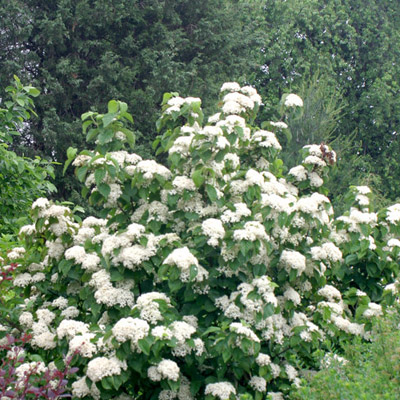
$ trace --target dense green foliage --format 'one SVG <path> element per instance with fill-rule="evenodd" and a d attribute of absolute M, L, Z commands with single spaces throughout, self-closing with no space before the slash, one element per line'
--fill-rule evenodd
<path fill-rule="evenodd" d="M 400 8 L 397 2 L 386 0 L 306 0 L 270 1 L 209 0 L 200 7 L 189 1 L 65 0 L 59 2 L 3 0 L 0 15 L 2 34 L 0 46 L 4 50 L 0 56 L 0 85 L 4 85 L 17 70 L 39 87 L 46 87 L 46 91 L 37 102 L 39 119 L 31 124 L 32 130 L 19 144 L 27 154 L 41 155 L 64 162 L 67 146 L 82 146 L 84 137 L 79 134 L 79 116 L 90 107 L 95 111 L 103 112 L 107 99 L 114 97 L 129 104 L 140 131 L 137 135 L 138 153 L 149 157 L 150 144 L 155 136 L 154 123 L 159 113 L 160 91 L 176 90 L 183 95 L 191 94 L 202 97 L 206 111 L 212 104 L 212 99 L 222 81 L 234 79 L 255 85 L 263 96 L 268 99 L 263 119 L 279 115 L 271 104 L 277 104 L 283 94 L 294 90 L 305 99 L 304 115 L 291 128 L 297 131 L 292 145 L 285 148 L 287 159 L 307 142 L 334 142 L 339 158 L 337 175 L 330 187 L 333 197 L 340 196 L 334 204 L 341 204 L 340 192 L 352 183 L 371 184 L 381 196 L 380 203 L 385 204 L 384 196 L 393 200 L 400 194 L 396 180 L 399 173 L 396 157 L 399 151 L 398 131 L 400 106 L 399 87 L 399 34 Z M 59 177 L 59 197 L 78 199 L 70 193 L 74 187 L 72 180 Z M 320 84 L 317 100 L 310 89 L 317 79 Z M 337 176 L 341 176 L 341 185 L 337 184 Z"/>
<path fill-rule="evenodd" d="M 6 88 L 7 95 L 0 104 L 0 230 L 0 234 L 15 234 L 21 226 L 29 221 L 28 216 L 32 201 L 39 196 L 47 195 L 55 190 L 55 186 L 46 178 L 54 177 L 52 165 L 38 157 L 31 159 L 19 156 L 11 150 L 14 139 L 20 135 L 32 113 L 36 115 L 33 110 L 34 104 L 32 98 L 38 96 L 39 91 L 31 86 L 24 86 L 16 76 L 14 84 Z"/>
<path fill-rule="evenodd" d="M 31 130 L 20 145 L 31 154 L 39 154 L 61 162 L 65 160 L 67 146 L 82 146 L 85 138 L 79 134 L 81 113 L 91 109 L 102 113 L 109 98 L 116 98 L 129 104 L 141 133 L 137 139 L 139 153 L 149 156 L 151 143 L 155 136 L 155 122 L 158 116 L 162 92 L 176 90 L 183 94 L 190 93 L 202 97 L 206 105 L 210 105 L 221 84 L 226 80 L 248 75 L 254 70 L 254 55 L 262 43 L 256 44 L 257 32 L 249 14 L 253 7 L 239 1 L 207 0 L 200 5 L 188 0 L 171 1 L 137 0 L 71 0 L 55 1 L 33 0 L 2 0 L 0 10 L 1 37 L 0 48 L 4 49 L 0 54 L 0 87 L 4 85 L 16 71 L 25 76 L 37 87 L 46 88 L 37 102 L 38 119 L 30 124 Z M 71 194 L 72 182 L 58 177 L 59 196 L 68 198 Z"/>
<path fill-rule="evenodd" d="M 398 28 L 400 17 L 400 3 L 389 0 L 380 1 L 340 0 L 287 0 L 266 0 L 265 5 L 265 16 L 268 38 L 264 45 L 263 67 L 257 78 L 257 86 L 261 94 L 275 102 L 287 91 L 294 90 L 307 101 L 308 84 L 316 76 L 323 77 L 326 86 L 324 102 L 331 103 L 332 98 L 342 98 L 342 111 L 332 138 L 339 138 L 338 143 L 345 140 L 349 148 L 338 155 L 344 159 L 343 169 L 339 158 L 338 166 L 343 171 L 352 171 L 353 181 L 368 183 L 392 199 L 400 195 L 398 182 L 399 170 L 397 159 L 399 153 L 400 77 L 399 53 L 400 45 L 400 34 Z M 316 139 L 327 140 L 327 132 L 323 130 L 317 133 Z M 314 133 L 308 131 L 300 144 L 308 143 L 307 136 Z M 359 160 L 355 155 L 363 155 L 363 162 Z M 348 144 L 349 135 L 352 140 Z"/>
<path fill-rule="evenodd" d="M 363 343 L 358 340 L 354 340 L 345 345 L 344 362 L 342 358 L 330 359 L 330 366 L 319 372 L 302 388 L 291 396 L 291 400 L 334 400 L 341 399 L 364 400 L 395 400 L 399 398 L 400 371 L 399 367 L 400 357 L 400 337 L 398 328 L 399 320 L 399 309 L 392 310 L 393 314 L 381 320 L 375 322 L 371 343 Z"/>

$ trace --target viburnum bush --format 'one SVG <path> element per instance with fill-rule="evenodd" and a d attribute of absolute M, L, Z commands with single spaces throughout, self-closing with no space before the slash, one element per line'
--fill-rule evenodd
<path fill-rule="evenodd" d="M 176 93 L 164 94 L 162 115 L 157 126 L 161 133 L 153 148 L 167 160 L 168 167 L 128 151 L 135 139 L 128 125 L 133 121 L 124 102 L 110 101 L 107 114 L 85 113 L 83 119 L 88 141 L 94 142 L 96 149 L 80 152 L 69 148 L 68 156 L 91 204 L 102 208 L 101 217 L 91 216 L 81 220 L 69 207 L 40 198 L 31 205 L 34 223 L 20 229 L 26 245 L 9 253 L 8 261 L 19 263 L 13 289 L 25 299 L 18 306 L 18 324 L 32 336 L 31 348 L 45 360 L 57 361 L 78 351 L 79 355 L 71 364 L 80 369 L 71 387 L 74 398 L 99 399 L 256 399 L 283 399 L 293 385 L 299 386 L 301 373 L 318 367 L 322 354 L 335 351 L 340 343 L 355 335 L 367 338 L 371 319 L 383 312 L 378 302 L 384 288 L 396 280 L 399 239 L 400 204 L 376 214 L 370 208 L 370 190 L 366 187 L 353 187 L 348 197 L 349 212 L 336 219 L 324 185 L 329 169 L 336 161 L 336 154 L 326 144 L 305 146 L 303 163 L 287 172 L 279 155 L 281 147 L 276 136 L 288 127 L 283 121 L 264 122 L 262 130 L 253 125 L 261 99 L 253 87 L 227 83 L 221 87 L 221 111 L 205 120 L 199 98 L 181 98 Z M 302 100 L 292 93 L 283 100 L 285 107 L 301 107 Z"/>
<path fill-rule="evenodd" d="M 69 368 L 74 355 L 66 359 L 62 370 L 60 370 L 52 363 L 47 366 L 36 357 L 36 361 L 27 361 L 24 347 L 30 340 L 30 335 L 23 335 L 21 339 L 17 339 L 11 336 L 6 336 L 8 344 L 0 345 L 1 362 L 0 365 L 0 394 L 2 400 L 19 399 L 17 400 L 40 399 L 53 400 L 68 397 L 70 399 L 71 395 L 65 393 L 66 386 L 68 382 L 67 377 L 76 372 L 77 368 Z"/>
<path fill-rule="evenodd" d="M 73 354 L 58 362 L 59 370 L 53 361 L 46 365 L 41 357 L 29 348 L 29 343 L 33 335 L 24 333 L 19 325 L 13 322 L 12 313 L 12 303 L 15 303 L 15 297 L 13 292 L 7 291 L 11 287 L 12 275 L 18 264 L 12 263 L 10 265 L 0 268 L 0 330 L 2 337 L 0 347 L 0 400 L 7 400 L 16 399 L 20 400 L 37 399 L 43 399 L 54 400 L 72 396 L 65 393 L 69 375 L 74 374 L 79 369 L 70 367 L 72 360 L 78 353 Z M 11 327 L 16 337 L 7 333 Z"/>

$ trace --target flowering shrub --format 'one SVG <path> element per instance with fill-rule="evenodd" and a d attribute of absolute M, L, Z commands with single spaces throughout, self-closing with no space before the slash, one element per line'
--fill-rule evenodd
<path fill-rule="evenodd" d="M 73 398 L 116 399 L 226 399 L 241 395 L 243 399 L 283 399 L 291 386 L 300 384 L 299 371 L 319 366 L 319 354 L 352 335 L 367 336 L 370 319 L 382 313 L 381 306 L 370 299 L 379 300 L 383 287 L 395 280 L 399 213 L 397 205 L 377 215 L 369 209 L 369 188 L 354 187 L 349 196 L 351 207 L 346 215 L 335 219 L 324 185 L 329 168 L 335 161 L 335 153 L 325 144 L 304 147 L 304 162 L 286 173 L 278 152 L 282 149 L 275 135 L 288 127 L 283 121 L 264 123 L 266 130 L 252 126 L 261 99 L 252 87 L 241 87 L 236 83 L 225 83 L 222 88 L 221 111 L 205 120 L 199 98 L 182 98 L 175 94 L 164 94 L 162 116 L 157 125 L 162 135 L 154 142 L 154 149 L 168 156 L 168 167 L 128 152 L 126 145 L 133 145 L 133 134 L 125 126 L 131 119 L 123 102 L 110 101 L 107 114 L 86 113 L 83 117 L 88 140 L 95 142 L 97 148 L 77 153 L 71 148 L 68 155 L 91 203 L 102 208 L 101 218 L 89 217 L 81 221 L 68 207 L 40 198 L 31 205 L 34 223 L 20 229 L 26 246 L 8 254 L 9 260 L 21 262 L 14 284 L 26 299 L 19 309 L 18 323 L 32 335 L 32 347 L 45 359 L 56 359 L 78 352 L 81 356 L 72 364 L 79 369 L 78 377 L 72 384 Z M 291 95 L 286 106 L 301 107 L 300 99 Z"/>
<path fill-rule="evenodd" d="M 15 399 L 58 399 L 72 396 L 65 394 L 68 376 L 75 373 L 77 369 L 70 366 L 73 356 L 68 357 L 63 361 L 58 363 L 59 368 L 53 363 L 46 365 L 40 356 L 29 351 L 29 346 L 32 336 L 22 332 L 21 327 L 13 322 L 12 313 L 12 306 L 19 303 L 18 299 L 15 299 L 14 293 L 10 293 L 6 290 L 11 288 L 10 282 L 13 280 L 12 274 L 19 265 L 15 263 L 11 263 L 10 265 L 0 268 L 0 308 L 1 312 L 0 329 L 1 342 L 0 347 L 0 396 L 2 400 Z M 17 334 L 17 332 L 20 339 L 7 333 L 8 329 L 12 327 L 12 333 Z"/>
<path fill-rule="evenodd" d="M 53 363 L 47 367 L 43 361 L 38 361 L 25 362 L 26 353 L 23 346 L 32 338 L 28 335 L 23 335 L 21 339 L 19 340 L 11 336 L 7 336 L 7 344 L 0 346 L 0 353 L 2 356 L 2 361 L 0 365 L 0 394 L 2 400 L 15 399 L 23 400 L 28 399 L 59 399 L 72 396 L 65 393 L 67 382 L 67 376 L 76 372 L 77 368 L 71 368 L 70 366 L 73 356 L 67 358 L 63 370 L 59 370 Z"/>

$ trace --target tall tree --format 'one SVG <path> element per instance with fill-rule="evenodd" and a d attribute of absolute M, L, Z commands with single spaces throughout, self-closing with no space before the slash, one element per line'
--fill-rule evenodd
<path fill-rule="evenodd" d="M 367 176 L 366 171 L 379 176 L 382 183 L 381 188 L 386 196 L 393 198 L 400 196 L 400 188 L 397 183 L 400 173 L 397 158 L 400 148 L 399 140 L 400 124 L 400 66 L 398 62 L 400 54 L 400 33 L 397 26 L 400 21 L 400 3 L 389 0 L 305 0 L 265 0 L 265 20 L 269 27 L 267 40 L 264 45 L 263 66 L 257 78 L 257 83 L 264 97 L 275 101 L 285 92 L 299 90 L 303 82 L 307 81 L 317 73 L 322 75 L 326 81 L 330 81 L 331 89 L 340 91 L 344 101 L 344 112 L 338 122 L 334 137 L 347 137 L 354 134 L 354 143 L 361 143 L 360 152 L 369 163 L 365 170 L 365 162 L 359 172 L 364 174 L 365 180 L 370 180 L 371 176 Z"/>
<path fill-rule="evenodd" d="M 15 73 L 28 77 L 34 85 L 43 88 L 43 94 L 37 103 L 39 120 L 31 124 L 29 135 L 25 135 L 22 145 L 32 153 L 45 155 L 61 162 L 65 159 L 66 148 L 71 145 L 80 146 L 83 137 L 80 133 L 80 115 L 90 108 L 100 112 L 105 111 L 108 100 L 114 98 L 127 102 L 135 119 L 135 124 L 139 129 L 138 138 L 139 152 L 148 153 L 154 133 L 162 92 L 176 90 L 185 95 L 189 93 L 203 98 L 207 107 L 223 81 L 243 77 L 255 70 L 255 49 L 260 48 L 256 38 L 263 33 L 257 32 L 249 15 L 252 8 L 243 1 L 205 0 L 200 4 L 187 0 L 63 0 L 55 1 L 33 0 L 0 0 L 0 29 L 2 33 L 0 41 L 0 86 Z M 61 196 L 65 196 L 68 182 L 62 181 L 59 190 Z"/>

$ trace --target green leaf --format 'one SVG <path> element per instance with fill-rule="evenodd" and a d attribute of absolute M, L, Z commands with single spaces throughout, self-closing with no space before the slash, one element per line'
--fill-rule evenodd
<path fill-rule="evenodd" d="M 217 192 L 215 188 L 212 186 L 208 184 L 206 186 L 206 191 L 209 198 L 212 202 L 214 202 L 218 200 Z"/>
<path fill-rule="evenodd" d="M 231 357 L 232 356 L 231 351 L 227 346 L 223 351 L 222 354 L 223 362 L 226 363 L 228 362 Z"/>
<path fill-rule="evenodd" d="M 99 130 L 98 128 L 93 128 L 91 129 L 90 129 L 86 136 L 86 141 L 89 142 L 93 140 L 98 134 Z"/>
<path fill-rule="evenodd" d="M 64 259 L 62 260 L 61 260 L 58 266 L 59 271 L 65 276 L 68 275 L 69 272 L 73 264 L 73 262 L 72 260 L 68 260 Z"/>
<path fill-rule="evenodd" d="M 101 183 L 101 184 L 97 186 L 98 191 L 103 195 L 103 197 L 107 199 L 110 193 L 111 189 L 109 185 L 105 183 Z"/>
<path fill-rule="evenodd" d="M 40 362 L 44 362 L 43 358 L 40 355 L 36 354 L 32 354 L 34 355 L 30 355 L 29 358 L 31 361 Z"/>
<path fill-rule="evenodd" d="M 68 159 L 74 158 L 75 157 L 77 153 L 77 149 L 72 147 L 69 147 L 67 150 L 67 155 Z"/>
<path fill-rule="evenodd" d="M 356 254 L 348 254 L 350 255 L 346 256 L 345 261 L 347 265 L 351 265 L 357 262 L 358 260 L 358 258 Z"/>
<path fill-rule="evenodd" d="M 97 186 L 100 186 L 106 174 L 106 170 L 104 169 L 96 169 L 95 172 L 95 179 Z M 105 197 L 107 197 L 106 195 Z"/>
<path fill-rule="evenodd" d="M 150 353 L 151 345 L 149 341 L 145 339 L 148 339 L 146 338 L 138 340 L 138 347 L 142 350 L 144 354 L 149 355 Z"/>
<path fill-rule="evenodd" d="M 110 380 L 110 377 L 106 377 L 101 380 L 101 384 L 104 389 L 107 390 L 111 390 L 112 388 L 112 384 Z"/>
<path fill-rule="evenodd" d="M 124 276 L 116 269 L 113 268 L 110 272 L 110 280 L 113 282 L 118 282 L 124 280 Z"/>
<path fill-rule="evenodd" d="M 88 170 L 88 166 L 83 166 L 79 168 L 78 168 L 76 172 L 77 177 L 80 182 L 83 182 L 85 180 L 86 174 Z"/>
<path fill-rule="evenodd" d="M 133 132 L 127 129 L 119 129 L 126 135 L 127 141 L 128 143 L 131 148 L 134 148 L 135 142 L 135 136 Z"/>
<path fill-rule="evenodd" d="M 63 171 L 63 175 L 64 175 L 66 170 L 71 163 L 75 157 L 77 152 L 77 149 L 72 147 L 69 147 L 67 150 L 67 160 L 64 165 Z"/>
<path fill-rule="evenodd" d="M 93 124 L 93 121 L 92 120 L 88 120 L 84 122 L 83 122 L 82 126 L 82 130 L 85 135 L 86 132 L 88 127 Z"/>
<path fill-rule="evenodd" d="M 117 168 L 113 165 L 106 164 L 106 169 L 109 174 L 112 178 L 115 178 L 117 173 Z"/>
<path fill-rule="evenodd" d="M 194 172 L 192 175 L 192 179 L 198 189 L 204 182 L 205 180 L 205 178 L 203 175 L 203 173 L 202 169 L 199 169 L 195 171 Z"/>
<path fill-rule="evenodd" d="M 25 86 L 24 89 L 28 94 L 34 97 L 35 97 L 39 96 L 40 92 L 37 88 L 30 86 Z"/>
<path fill-rule="evenodd" d="M 99 134 L 98 139 L 99 144 L 102 144 L 100 145 L 110 142 L 114 135 L 114 132 L 110 129 L 106 129 Z"/>
<path fill-rule="evenodd" d="M 126 113 L 126 112 L 128 108 L 128 107 L 127 103 L 120 101 L 118 101 L 119 108 L 121 113 Z"/>
<path fill-rule="evenodd" d="M 94 115 L 95 113 L 91 111 L 84 113 L 81 115 L 81 120 L 83 121 L 90 117 Z"/>
<path fill-rule="evenodd" d="M 173 96 L 173 94 L 168 92 L 164 93 L 162 101 L 162 105 L 166 104 Z"/>
<path fill-rule="evenodd" d="M 193 281 L 197 275 L 198 273 L 198 269 L 196 265 L 191 265 L 190 268 L 190 273 L 189 277 L 190 281 Z"/>
<path fill-rule="evenodd" d="M 118 112 L 119 106 L 118 107 L 118 102 L 114 100 L 110 100 L 108 103 L 108 113 L 114 113 L 114 114 Z"/>
<path fill-rule="evenodd" d="M 102 119 L 104 129 L 105 128 L 111 124 L 116 117 L 116 114 L 112 113 L 113 114 L 106 114 Z"/>
<path fill-rule="evenodd" d="M 265 305 L 263 309 L 263 318 L 265 319 L 273 315 L 275 309 L 273 304 L 269 303 Z"/>

